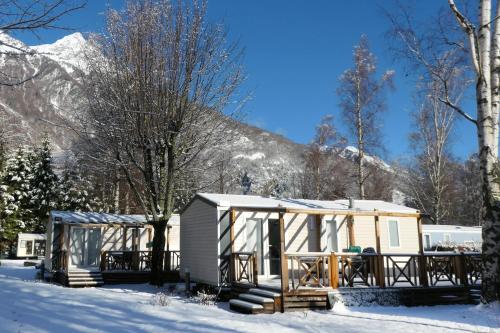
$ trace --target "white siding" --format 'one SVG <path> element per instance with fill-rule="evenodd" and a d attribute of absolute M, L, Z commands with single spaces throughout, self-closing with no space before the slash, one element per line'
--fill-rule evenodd
<path fill-rule="evenodd" d="M 184 277 L 186 269 L 189 269 L 191 280 L 216 285 L 218 284 L 218 264 L 217 251 L 218 243 L 217 220 L 217 208 L 206 203 L 196 198 L 187 209 L 181 214 L 180 243 L 181 259 L 180 276 Z"/>
<path fill-rule="evenodd" d="M 180 250 L 180 225 L 174 225 L 170 228 L 169 235 L 169 249 L 172 251 L 176 251 Z"/>

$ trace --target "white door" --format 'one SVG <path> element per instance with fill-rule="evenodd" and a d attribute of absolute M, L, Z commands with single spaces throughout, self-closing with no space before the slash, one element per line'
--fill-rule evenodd
<path fill-rule="evenodd" d="M 331 219 L 333 220 L 328 220 L 326 224 L 327 228 L 327 251 L 330 252 L 338 252 L 338 240 L 337 227 L 337 223 L 335 219 Z"/>
<path fill-rule="evenodd" d="M 100 228 L 86 228 L 72 227 L 70 235 L 70 266 L 80 268 L 90 268 L 99 266 L 100 258 L 101 230 Z"/>
<path fill-rule="evenodd" d="M 271 278 L 278 277 L 280 272 L 280 258 L 279 227 L 279 220 L 275 219 L 246 218 L 246 252 L 257 252 L 257 260 L 259 277 L 261 280 Z"/>

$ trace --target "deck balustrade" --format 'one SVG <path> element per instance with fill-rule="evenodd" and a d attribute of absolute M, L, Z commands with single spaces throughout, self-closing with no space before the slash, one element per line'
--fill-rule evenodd
<path fill-rule="evenodd" d="M 296 291 L 300 289 L 314 288 L 363 287 L 376 287 L 385 288 L 396 287 L 400 288 L 409 287 L 465 286 L 480 285 L 481 281 L 482 262 L 480 253 L 465 253 L 383 254 L 331 253 L 285 253 L 282 269 L 288 272 L 288 282 L 282 287 L 283 291 Z M 243 274 L 237 273 L 235 281 L 247 280 L 248 267 L 244 266 Z M 252 260 L 256 261 L 257 257 L 253 255 Z"/>
<path fill-rule="evenodd" d="M 101 271 L 151 271 L 152 255 L 152 251 L 104 251 L 101 255 Z M 179 251 L 164 251 L 164 270 L 168 272 L 179 270 L 180 260 L 180 255 Z"/>

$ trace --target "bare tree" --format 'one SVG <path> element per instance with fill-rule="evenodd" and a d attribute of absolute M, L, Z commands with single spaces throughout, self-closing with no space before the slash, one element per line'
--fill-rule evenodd
<path fill-rule="evenodd" d="M 439 224 L 451 214 L 452 203 L 446 200 L 447 194 L 446 192 L 452 190 L 453 172 L 450 154 L 451 134 L 456 115 L 455 111 L 440 101 L 441 96 L 443 95 L 441 82 L 435 80 L 428 82 L 424 80 L 417 86 L 421 106 L 413 112 L 414 124 L 414 131 L 410 135 L 410 142 L 415 154 L 407 181 L 409 185 L 409 191 L 418 208 L 430 215 L 431 221 L 435 224 Z M 450 85 L 448 89 L 453 103 L 457 105 L 467 85 L 460 78 L 463 69 L 443 66 L 442 71 L 455 72 L 454 79 L 449 80 Z"/>
<path fill-rule="evenodd" d="M 477 134 L 479 163 L 482 183 L 483 208 L 482 212 L 483 230 L 483 248 L 482 302 L 488 303 L 500 300 L 500 191 L 498 155 L 500 93 L 500 25 L 497 20 L 500 15 L 500 2 L 496 2 L 495 14 L 492 14 L 492 0 L 478 0 L 478 15 L 475 21 L 463 14 L 453 0 L 448 0 L 449 12 L 455 19 L 456 24 L 462 31 L 462 35 L 457 36 L 453 26 L 441 24 L 444 19 L 451 15 L 440 15 L 434 21 L 439 24 L 436 30 L 416 29 L 413 16 L 404 10 L 395 15 L 388 15 L 393 24 L 392 35 L 398 38 L 406 57 L 420 69 L 419 74 L 432 77 L 443 85 L 440 101 L 457 112 L 462 117 L 474 125 Z M 440 65 L 438 60 L 447 54 L 461 52 L 469 57 L 467 63 L 476 86 L 476 105 L 477 117 L 452 100 L 449 90 L 449 76 L 436 70 Z M 457 63 L 465 61 L 457 56 Z"/>
<path fill-rule="evenodd" d="M 362 34 L 359 44 L 354 47 L 354 66 L 343 73 L 340 78 L 340 86 L 337 90 L 337 94 L 340 99 L 340 105 L 342 112 L 344 118 L 349 127 L 350 135 L 356 143 L 356 148 L 358 149 L 357 164 L 357 176 L 356 176 L 360 199 L 365 199 L 365 182 L 369 176 L 366 172 L 364 162 L 365 153 L 369 152 L 381 147 L 380 132 L 381 122 L 379 115 L 385 108 L 385 103 L 383 97 L 383 93 L 387 87 L 392 87 L 392 79 L 394 71 L 390 70 L 386 71 L 379 80 L 375 78 L 376 72 L 376 60 L 374 55 L 370 52 L 367 37 Z"/>
<path fill-rule="evenodd" d="M 341 147 L 345 144 L 345 140 L 340 136 L 335 127 L 333 121 L 333 116 L 329 115 L 322 118 L 320 123 L 316 128 L 316 133 L 313 141 L 307 147 L 303 157 L 305 161 L 302 184 L 303 198 L 320 199 L 326 199 L 327 192 L 331 196 L 340 186 L 332 186 L 337 177 L 335 176 L 336 167 L 335 163 L 341 150 Z"/>
<path fill-rule="evenodd" d="M 81 0 L 35 0 L 29 1 L 7 0 L 0 0 L 0 33 L 9 35 L 21 32 L 29 32 L 37 35 L 41 30 L 56 29 L 70 29 L 66 26 L 61 24 L 61 20 L 72 13 L 85 7 L 87 1 Z M 35 52 L 14 40 L 5 36 L 0 39 L 0 55 L 12 57 L 21 62 L 26 61 L 28 57 Z M 19 85 L 28 81 L 37 75 L 36 73 L 27 77 L 14 75 L 0 70 L 0 85 L 9 86 Z"/>
<path fill-rule="evenodd" d="M 181 185 L 177 176 L 183 176 L 193 166 L 199 166 L 195 161 L 209 147 L 214 147 L 226 134 L 225 128 L 228 123 L 228 115 L 223 113 L 233 102 L 231 97 L 243 79 L 239 58 L 240 52 L 236 45 L 228 45 L 223 26 L 206 24 L 206 2 L 192 3 L 144 0 L 128 2 L 124 11 L 110 10 L 107 15 L 107 29 L 105 35 L 91 37 L 92 47 L 87 57 L 89 75 L 84 78 L 88 103 L 85 117 L 80 118 L 80 132 L 107 160 L 110 165 L 117 165 L 124 174 L 137 202 L 154 228 L 151 283 L 161 286 L 165 243 L 165 227 L 176 205 L 176 191 Z"/>

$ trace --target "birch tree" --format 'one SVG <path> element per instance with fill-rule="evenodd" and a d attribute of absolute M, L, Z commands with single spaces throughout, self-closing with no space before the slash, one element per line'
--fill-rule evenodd
<path fill-rule="evenodd" d="M 380 79 L 376 79 L 376 59 L 369 49 L 368 40 L 366 36 L 362 34 L 359 44 L 355 46 L 353 54 L 354 66 L 343 73 L 340 77 L 340 86 L 337 90 L 337 94 L 340 99 L 340 106 L 342 110 L 342 115 L 348 126 L 350 136 L 354 141 L 358 150 L 357 163 L 357 171 L 356 180 L 358 187 L 360 200 L 365 198 L 365 183 L 369 176 L 366 171 L 364 158 L 366 153 L 372 151 L 381 146 L 380 134 L 381 122 L 379 115 L 386 107 L 383 94 L 387 87 L 392 87 L 392 78 L 395 71 L 389 70 L 382 75 Z"/>
<path fill-rule="evenodd" d="M 173 3 L 166 0 L 145 0 L 141 1 L 129 1 L 123 11 L 110 10 L 107 14 L 107 26 L 105 34 L 91 37 L 92 47 L 87 55 L 88 68 L 84 83 L 87 100 L 85 116 L 80 118 L 79 132 L 107 163 L 120 168 L 138 204 L 154 228 L 151 283 L 161 286 L 165 243 L 165 229 L 176 204 L 177 177 L 185 173 L 208 147 L 214 147 L 226 133 L 225 127 L 229 118 L 227 108 L 237 105 L 232 97 L 243 79 L 238 46 L 226 42 L 226 34 L 222 26 L 206 23 L 206 2 L 187 3 L 180 1 Z"/>
<path fill-rule="evenodd" d="M 435 20 L 438 29 L 433 30 L 431 25 L 428 30 L 415 28 L 414 18 L 409 12 L 403 11 L 395 15 L 387 15 L 393 24 L 391 35 L 400 41 L 405 58 L 422 69 L 419 73 L 433 78 L 442 84 L 442 93 L 439 100 L 473 125 L 477 135 L 479 164 L 482 183 L 483 208 L 482 213 L 483 242 L 482 249 L 483 266 L 482 283 L 482 303 L 488 303 L 500 300 L 500 191 L 498 155 L 498 145 L 500 96 L 499 92 L 500 78 L 500 24 L 498 20 L 500 13 L 500 2 L 496 2 L 496 7 L 492 13 L 492 0 L 477 0 L 478 8 L 477 19 L 464 15 L 453 0 L 448 0 L 448 12 L 462 32 L 462 36 L 457 36 L 451 24 L 441 24 L 446 17 L 442 12 Z M 450 97 L 449 88 L 449 76 L 439 71 L 440 63 L 438 59 L 451 51 L 467 55 L 467 64 L 475 84 L 476 114 L 455 103 Z M 465 60 L 460 57 L 456 57 L 458 66 Z"/>
<path fill-rule="evenodd" d="M 456 114 L 453 110 L 439 100 L 442 95 L 442 85 L 436 80 L 428 82 L 424 81 L 418 85 L 420 105 L 413 113 L 415 131 L 411 133 L 410 140 L 415 156 L 411 163 L 408 181 L 410 194 L 413 198 L 418 208 L 427 213 L 434 224 L 439 224 L 450 215 L 450 208 L 453 203 L 446 199 L 448 191 L 452 190 L 451 185 L 453 174 L 450 152 L 451 136 Z M 462 95 L 464 84 L 459 80 L 461 70 L 457 68 L 443 68 L 443 70 L 451 71 L 456 73 L 456 80 L 450 80 L 450 93 L 453 103 L 457 104 Z"/>

